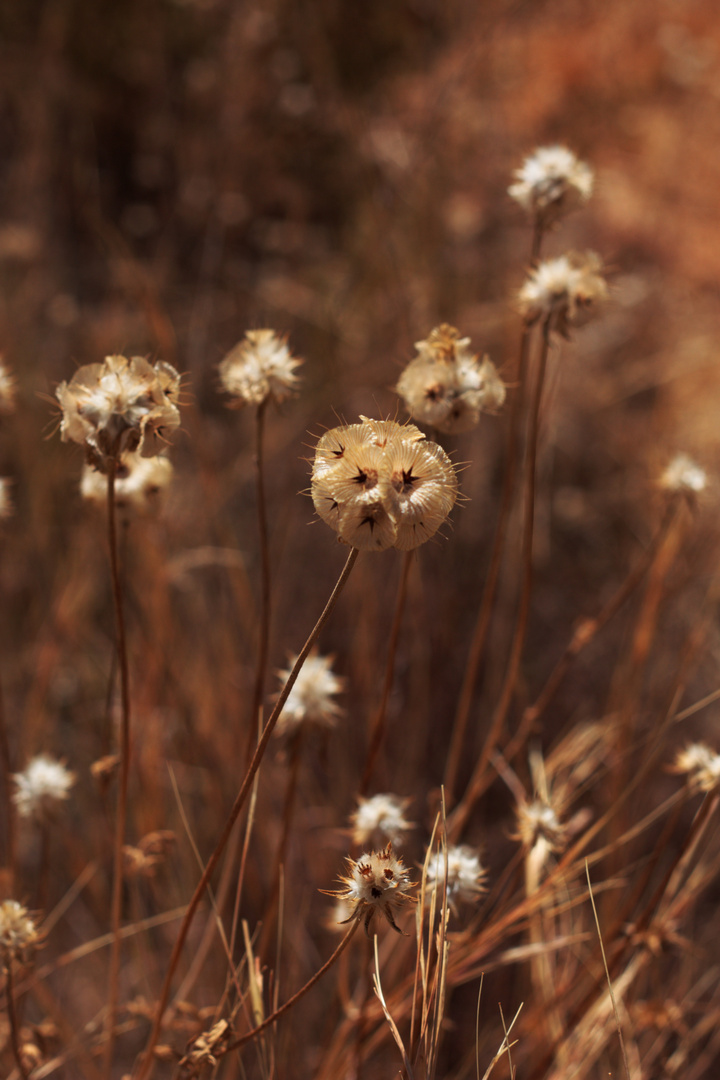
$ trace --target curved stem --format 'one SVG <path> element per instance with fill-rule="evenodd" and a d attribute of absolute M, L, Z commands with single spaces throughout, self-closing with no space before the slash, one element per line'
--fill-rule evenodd
<path fill-rule="evenodd" d="M 147 1045 L 137 1068 L 133 1074 L 136 1080 L 149 1080 L 154 1064 L 153 1052 L 159 1037 L 174 975 L 193 919 L 201 899 L 224 850 L 235 823 L 249 795 L 255 775 L 260 765 L 275 726 L 300 671 L 317 638 L 328 619 L 356 561 L 359 551 L 352 549 L 333 591 L 320 617 L 299 654 L 294 666 L 266 724 L 242 784 L 215 848 L 209 859 L 189 903 L 172 952 L 156 1009 L 153 1025 Z"/>
<path fill-rule="evenodd" d="M 115 485 L 117 462 L 111 458 L 108 465 L 107 502 L 108 532 L 112 585 L 116 620 L 117 650 L 120 671 L 121 705 L 118 788 L 113 855 L 113 878 L 111 908 L 111 931 L 113 938 L 110 958 L 107 1014 L 105 1024 L 106 1042 L 104 1058 L 104 1073 L 110 1078 L 114 1043 L 114 1029 L 118 1003 L 121 948 L 121 926 L 123 871 L 123 849 L 126 827 L 130 748 L 130 718 L 129 673 L 122 591 L 120 580 L 115 507 Z"/>

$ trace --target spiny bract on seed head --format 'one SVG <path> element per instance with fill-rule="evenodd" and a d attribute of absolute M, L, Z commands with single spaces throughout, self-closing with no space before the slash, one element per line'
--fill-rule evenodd
<path fill-rule="evenodd" d="M 381 914 L 397 933 L 401 932 L 395 921 L 395 913 L 416 902 L 415 897 L 409 895 L 407 891 L 415 885 L 408 878 L 409 872 L 400 859 L 393 854 L 391 843 L 383 850 L 364 854 L 356 861 L 351 858 L 347 859 L 349 874 L 340 878 L 344 888 L 334 891 L 326 891 L 326 895 L 335 897 L 349 906 L 350 914 L 343 922 L 363 919 L 367 934 L 375 914 Z"/>

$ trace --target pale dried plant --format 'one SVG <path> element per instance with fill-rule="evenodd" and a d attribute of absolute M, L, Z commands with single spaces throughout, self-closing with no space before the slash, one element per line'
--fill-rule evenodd
<path fill-rule="evenodd" d="M 549 330 L 553 330 L 565 337 L 569 336 L 570 327 L 578 323 L 593 305 L 606 299 L 608 294 L 607 285 L 602 274 L 602 264 L 599 256 L 592 252 L 581 253 L 571 252 L 560 257 L 546 260 L 531 269 L 518 294 L 518 307 L 523 318 L 528 326 L 540 322 Z"/>
<path fill-rule="evenodd" d="M 271 329 L 247 330 L 245 337 L 228 353 L 218 367 L 222 387 L 231 396 L 231 407 L 241 408 L 247 405 L 260 405 L 270 400 L 280 404 L 296 391 L 299 380 L 296 370 L 302 362 L 291 354 L 285 339 L 279 336 Z"/>
<path fill-rule="evenodd" d="M 334 657 L 311 654 L 305 661 L 289 694 L 277 722 L 275 732 L 278 737 L 287 737 L 306 727 L 333 728 L 343 710 L 335 699 L 344 688 L 344 679 L 333 672 Z M 283 687 L 297 661 L 297 656 L 292 656 L 286 669 L 278 670 L 278 676 Z"/>
<path fill-rule="evenodd" d="M 445 859 L 442 852 L 437 852 L 428 864 L 427 875 L 427 887 L 434 890 L 443 887 L 446 880 L 447 886 L 447 902 L 450 909 L 456 917 L 459 913 L 459 907 L 463 904 L 475 904 L 485 890 L 486 872 L 482 865 L 479 851 L 469 845 L 460 844 L 447 846 L 447 878 L 445 878 Z"/>
<path fill-rule="evenodd" d="M 658 482 L 661 489 L 672 495 L 683 495 L 692 500 L 706 490 L 708 483 L 707 472 L 686 453 L 678 453 L 671 460 L 661 475 Z"/>
<path fill-rule="evenodd" d="M 556 145 L 538 148 L 524 160 L 523 165 L 514 172 L 515 181 L 508 190 L 510 195 L 528 212 L 544 221 L 547 226 L 573 209 L 586 203 L 592 194 L 594 183 L 594 173 L 592 168 L 576 156 L 574 152 L 563 146 Z"/>
<path fill-rule="evenodd" d="M 11 369 L 0 354 L 0 415 L 8 415 L 15 411 L 16 405 L 17 386 L 15 377 Z"/>
<path fill-rule="evenodd" d="M 672 771 L 686 775 L 688 784 L 696 791 L 709 792 L 716 790 L 720 784 L 720 755 L 714 751 L 705 743 L 695 742 L 688 745 L 677 753 Z"/>
<path fill-rule="evenodd" d="M 496 413 L 504 404 L 506 393 L 505 386 L 490 358 L 485 356 L 481 358 L 470 350 L 470 338 L 461 336 L 457 329 L 447 324 L 442 324 L 431 331 L 427 339 L 416 343 L 419 355 L 409 363 L 401 375 L 396 388 L 413 419 L 425 423 L 441 432 L 452 434 L 468 431 L 478 424 L 481 413 Z"/>
<path fill-rule="evenodd" d="M 153 457 L 144 457 L 139 451 L 124 453 L 117 464 L 114 489 L 115 505 L 128 517 L 143 516 L 158 512 L 173 480 L 173 466 L 167 455 L 159 454 Z M 80 485 L 81 497 L 102 510 L 107 506 L 107 477 L 87 461 L 83 468 Z"/>
<path fill-rule="evenodd" d="M 343 922 L 363 921 L 367 934 L 376 915 L 382 915 L 396 932 L 402 933 L 395 920 L 395 916 L 416 902 L 409 891 L 414 885 L 402 860 L 393 853 L 392 844 L 382 850 L 363 854 L 357 860 L 347 858 L 348 873 L 339 877 L 343 888 L 325 893 L 348 905 L 351 913 Z"/>
<path fill-rule="evenodd" d="M 11 479 L 4 477 L 0 477 L 0 521 L 6 520 L 11 517 L 14 511 L 14 506 L 11 491 Z"/>
<path fill-rule="evenodd" d="M 391 793 L 380 793 L 368 798 L 358 797 L 358 806 L 351 816 L 352 834 L 353 843 L 362 848 L 377 850 L 390 843 L 395 847 L 402 843 L 406 836 L 414 827 L 407 819 L 405 815 L 411 800 Z"/>
<path fill-rule="evenodd" d="M 34 757 L 22 772 L 13 775 L 16 786 L 13 796 L 18 815 L 22 817 L 43 820 L 54 813 L 69 797 L 70 791 L 75 782 L 75 775 L 64 763 L 46 754 L 41 754 Z"/>
<path fill-rule="evenodd" d="M 4 964 L 9 965 L 14 961 L 27 962 L 35 950 L 42 942 L 43 936 L 39 930 L 35 919 L 24 905 L 12 898 L 0 902 L 0 955 Z"/>

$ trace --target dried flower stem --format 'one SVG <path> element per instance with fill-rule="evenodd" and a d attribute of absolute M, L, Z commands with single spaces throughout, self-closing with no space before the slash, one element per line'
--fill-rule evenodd
<path fill-rule="evenodd" d="M 14 896 L 15 864 L 15 810 L 12 797 L 12 778 L 13 772 L 8 738 L 2 681 L 0 679 L 0 764 L 2 768 L 2 802 L 5 820 L 5 863 L 7 875 L 7 885 L 9 894 Z"/>
<path fill-rule="evenodd" d="M 526 456 L 525 489 L 525 509 L 522 544 L 523 573 L 519 608 L 504 682 L 483 749 L 463 798 L 449 818 L 449 838 L 456 843 L 479 796 L 485 770 L 500 737 L 515 689 L 524 643 L 528 620 L 532 587 L 532 561 L 536 484 L 536 465 L 541 403 L 549 348 L 550 323 L 547 318 L 542 327 L 540 355 L 530 414 Z"/>
<path fill-rule="evenodd" d="M 6 982 L 6 1003 L 10 1032 L 10 1040 L 13 1054 L 21 1076 L 23 1080 L 28 1080 L 29 1074 L 23 1063 L 21 1052 L 19 1036 L 19 1027 L 15 1003 L 14 983 L 12 971 L 12 960 L 8 960 L 4 966 L 4 970 Z"/>
<path fill-rule="evenodd" d="M 393 682 L 397 649 L 407 593 L 407 585 L 413 551 L 406 551 L 404 555 L 388 649 L 381 699 L 373 720 L 370 733 L 369 744 L 361 781 L 358 791 L 359 795 L 365 795 L 368 790 L 385 732 L 387 715 L 387 706 Z"/>
<path fill-rule="evenodd" d="M 112 586 L 116 618 L 117 650 L 120 674 L 121 701 L 118 788 L 113 855 L 113 877 L 111 907 L 111 923 L 112 943 L 110 956 L 107 1011 L 105 1023 L 106 1043 L 104 1057 L 104 1073 L 109 1078 L 111 1074 L 114 1043 L 114 1029 L 118 1005 L 121 950 L 121 926 L 123 871 L 123 850 L 126 829 L 130 747 L 130 711 L 128 658 L 122 592 L 119 569 L 115 504 L 116 459 L 110 458 L 108 464 L 107 487 L 108 537 L 109 542 Z"/>
<path fill-rule="evenodd" d="M 274 728 L 305 660 L 329 617 L 356 561 L 359 551 L 353 548 L 349 554 L 342 572 L 322 613 L 301 650 L 284 687 L 266 724 L 242 784 L 215 848 L 210 857 L 188 906 L 171 955 L 156 1009 L 153 1025 L 146 1048 L 133 1074 L 134 1080 L 148 1080 L 154 1067 L 153 1052 L 160 1034 L 164 1012 L 169 998 L 172 982 L 189 929 L 203 894 L 221 857 L 236 821 L 250 793 L 255 775 L 259 768 Z"/>
<path fill-rule="evenodd" d="M 258 956 L 262 957 L 272 936 L 275 918 L 278 910 L 282 872 L 292 824 L 301 757 L 304 730 L 301 724 L 292 738 L 288 771 L 289 776 L 285 794 L 282 818 L 282 829 L 275 859 L 274 878 L 269 900 L 265 908 L 263 919 L 263 927 L 257 951 Z"/>
<path fill-rule="evenodd" d="M 271 577 L 269 551 L 267 515 L 264 475 L 264 422 L 268 398 L 264 398 L 257 406 L 255 432 L 255 457 L 258 525 L 260 545 L 261 567 L 260 583 L 261 589 L 258 644 L 254 689 L 249 725 L 249 734 L 245 761 L 249 761 L 258 728 L 258 717 L 262 706 L 267 663 L 270 627 L 270 609 Z"/>

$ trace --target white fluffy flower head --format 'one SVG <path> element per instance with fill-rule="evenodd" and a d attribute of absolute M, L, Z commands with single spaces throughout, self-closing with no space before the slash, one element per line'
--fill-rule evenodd
<path fill-rule="evenodd" d="M 302 726 L 309 725 L 328 728 L 334 726 L 338 717 L 342 711 L 334 697 L 343 690 L 344 680 L 332 671 L 333 656 L 310 655 L 306 660 L 292 688 L 278 720 L 275 731 L 278 736 L 285 736 L 293 734 Z M 289 676 L 297 657 L 290 657 L 289 668 L 277 672 L 284 685 Z"/>
<path fill-rule="evenodd" d="M 578 322 L 580 318 L 595 302 L 603 300 L 607 297 L 607 285 L 601 273 L 601 260 L 594 252 L 582 254 L 572 252 L 560 257 L 543 261 L 531 270 L 518 295 L 518 307 L 528 326 L 541 321 L 564 336 L 568 336 L 570 325 Z"/>
<path fill-rule="evenodd" d="M 659 484 L 661 488 L 673 494 L 683 494 L 690 497 L 694 497 L 704 491 L 707 486 L 707 473 L 694 460 L 684 453 L 678 453 L 667 466 L 660 479 Z"/>
<path fill-rule="evenodd" d="M 168 457 L 161 454 L 154 457 L 143 457 L 138 451 L 124 454 L 118 463 L 114 487 L 116 507 L 130 515 L 145 515 L 157 509 L 159 502 L 171 483 L 173 475 L 173 467 Z M 107 502 L 107 478 L 90 464 L 86 463 L 83 470 L 80 488 L 83 499 L 104 508 Z"/>
<path fill-rule="evenodd" d="M 56 805 L 66 800 L 75 781 L 75 776 L 66 766 L 59 761 L 43 754 L 33 758 L 23 772 L 14 774 L 16 788 L 13 797 L 19 816 L 40 818 L 56 809 Z"/>
<path fill-rule="evenodd" d="M 406 833 L 412 829 L 413 825 L 406 820 L 405 813 L 411 800 L 389 793 L 382 793 L 368 798 L 359 797 L 358 809 L 352 814 L 351 820 L 353 828 L 353 841 L 358 847 L 378 849 L 388 843 L 395 845 L 400 844 Z"/>
<path fill-rule="evenodd" d="M 458 903 L 474 903 L 484 890 L 485 871 L 482 867 L 479 852 L 467 845 L 449 846 L 447 852 L 447 897 L 450 910 L 457 916 Z M 438 852 L 428 865 L 427 880 L 429 888 L 442 887 L 445 876 L 445 861 L 442 852 Z"/>
<path fill-rule="evenodd" d="M 0 953 L 5 963 L 15 960 L 25 961 L 40 942 L 42 937 L 33 918 L 25 907 L 16 900 L 8 899 L 0 902 Z"/>
<path fill-rule="evenodd" d="M 510 186 L 509 193 L 525 210 L 540 218 L 545 225 L 556 220 L 577 206 L 584 204 L 591 196 L 594 183 L 594 174 L 591 167 L 578 159 L 576 155 L 566 147 L 556 145 L 537 148 L 534 153 L 525 159 L 521 168 L 515 171 L 515 183 Z"/>
<path fill-rule="evenodd" d="M 720 785 L 720 755 L 703 743 L 694 743 L 687 746 L 677 754 L 673 771 L 687 775 L 689 784 L 698 790 L 709 793 Z"/>
<path fill-rule="evenodd" d="M 244 339 L 233 348 L 219 365 L 219 371 L 222 387 L 232 398 L 232 405 L 239 408 L 249 404 L 257 406 L 270 399 L 280 403 L 293 394 L 299 381 L 295 370 L 302 362 L 292 355 L 285 340 L 270 329 L 248 330 Z"/>
<path fill-rule="evenodd" d="M 340 878 L 344 888 L 326 893 L 348 904 L 351 913 L 345 922 L 363 919 L 367 934 L 375 914 L 381 914 L 397 932 L 401 932 L 395 921 L 394 913 L 415 902 L 415 898 L 407 893 L 414 886 L 402 861 L 392 852 L 392 847 L 389 843 L 384 850 L 363 854 L 357 861 L 347 858 L 348 875 Z"/>

